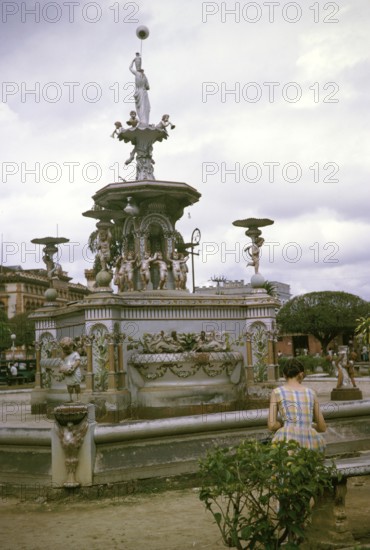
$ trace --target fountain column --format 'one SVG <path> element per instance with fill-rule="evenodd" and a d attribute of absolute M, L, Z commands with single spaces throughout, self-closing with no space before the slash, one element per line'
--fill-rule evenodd
<path fill-rule="evenodd" d="M 92 341 L 90 337 L 85 337 L 84 340 L 86 352 L 87 361 L 86 384 L 86 392 L 88 392 L 92 393 L 94 389 L 94 377 L 93 368 L 92 345 Z"/>
<path fill-rule="evenodd" d="M 39 342 L 35 342 L 36 362 L 35 384 L 35 388 L 39 389 L 40 388 L 42 387 L 41 370 L 41 346 Z"/>
<path fill-rule="evenodd" d="M 247 362 L 246 375 L 247 383 L 254 383 L 253 366 L 252 342 L 252 335 L 250 332 L 246 332 L 246 348 Z"/>
<path fill-rule="evenodd" d="M 276 335 L 275 331 L 267 331 L 268 343 L 268 357 L 267 362 L 268 360 L 267 377 L 268 381 L 275 381 L 278 377 L 278 368 L 275 355 L 275 341 Z"/>
<path fill-rule="evenodd" d="M 114 334 L 107 334 L 108 348 L 108 359 L 109 363 L 108 382 L 108 391 L 116 391 L 116 374 L 115 370 L 114 343 Z"/>
<path fill-rule="evenodd" d="M 126 378 L 124 370 L 124 355 L 123 344 L 123 340 L 121 337 L 118 344 L 118 387 L 121 388 L 125 388 L 126 386 Z"/>

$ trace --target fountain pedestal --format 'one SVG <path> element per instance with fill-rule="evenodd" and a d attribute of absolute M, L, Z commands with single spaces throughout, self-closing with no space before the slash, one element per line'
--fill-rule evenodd
<path fill-rule="evenodd" d="M 363 399 L 363 395 L 360 389 L 356 387 L 348 388 L 334 388 L 331 393 L 330 397 L 331 401 L 348 401 L 361 400 Z"/>
<path fill-rule="evenodd" d="M 54 411 L 55 423 L 52 432 L 52 482 L 55 487 L 64 487 L 70 489 L 78 487 L 82 485 L 87 486 L 92 485 L 95 453 L 95 447 L 93 435 L 95 423 L 94 410 L 93 406 L 75 402 L 73 403 L 66 403 L 55 408 Z"/>

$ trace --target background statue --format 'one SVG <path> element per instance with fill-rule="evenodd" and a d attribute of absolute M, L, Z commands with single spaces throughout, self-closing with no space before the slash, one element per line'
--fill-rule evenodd
<path fill-rule="evenodd" d="M 159 129 L 163 130 L 167 128 L 169 125 L 171 130 L 175 128 L 175 125 L 172 124 L 169 119 L 169 115 L 168 114 L 164 114 L 162 117 L 161 121 L 158 123 L 156 127 Z"/>
<path fill-rule="evenodd" d="M 188 269 L 187 262 L 189 258 L 189 256 L 184 256 L 184 254 L 180 254 L 179 256 L 181 260 L 183 260 L 182 265 L 181 263 L 182 279 L 182 289 L 185 290 L 186 290 L 187 277 Z"/>
<path fill-rule="evenodd" d="M 347 387 L 352 383 L 352 387 L 357 387 L 354 378 L 354 369 L 353 365 L 349 364 L 348 361 L 347 355 L 345 351 L 340 351 L 335 363 L 336 365 L 338 379 L 336 388 L 340 388 Z"/>
<path fill-rule="evenodd" d="M 130 291 L 134 291 L 134 270 L 136 263 L 136 257 L 132 252 L 128 252 L 127 257 L 123 253 L 116 265 L 116 269 L 114 279 L 114 283 L 118 286 L 120 293 L 126 290 Z"/>
<path fill-rule="evenodd" d="M 43 259 L 46 266 L 47 272 L 47 276 L 50 280 L 54 278 L 58 279 L 61 274 L 62 276 L 62 269 L 61 265 L 53 260 L 53 256 L 58 252 L 58 248 L 52 245 L 50 246 L 46 246 L 43 251 L 44 252 Z"/>
<path fill-rule="evenodd" d="M 256 238 L 253 243 L 245 248 L 246 251 L 248 255 L 251 259 L 253 261 L 249 262 L 248 262 L 247 266 L 253 266 L 255 271 L 255 275 L 259 273 L 260 253 L 260 249 L 262 246 L 264 242 L 264 238 L 260 237 L 256 237 Z"/>
<path fill-rule="evenodd" d="M 110 252 L 110 248 L 112 237 L 111 233 L 109 229 L 110 228 L 102 227 L 98 229 L 98 233 L 97 248 L 101 266 L 104 271 L 108 270 L 108 264 L 111 257 Z"/>
<path fill-rule="evenodd" d="M 64 377 L 71 402 L 73 401 L 73 393 L 76 392 L 76 399 L 78 400 L 80 392 L 80 386 L 82 378 L 80 367 L 81 359 L 79 353 L 74 350 L 74 343 L 71 337 L 65 337 L 59 342 L 63 352 L 63 359 L 58 371 L 65 376 Z"/>
<path fill-rule="evenodd" d="M 136 110 L 140 125 L 145 126 L 149 126 L 150 105 L 148 93 L 149 87 L 149 83 L 143 69 L 141 67 L 141 57 L 136 54 L 136 58 L 132 62 L 129 69 L 135 76 L 135 91 L 134 95 Z"/>
<path fill-rule="evenodd" d="M 114 123 L 115 129 L 112 133 L 110 137 L 113 138 L 119 135 L 123 130 L 122 123 L 119 121 L 117 121 Z"/>
<path fill-rule="evenodd" d="M 77 424 L 68 421 L 66 425 L 62 425 L 57 421 L 57 434 L 65 454 L 65 464 L 67 472 L 67 478 L 63 486 L 71 488 L 80 486 L 80 484 L 76 478 L 76 473 L 79 461 L 78 455 L 88 429 L 88 422 L 86 416 L 82 421 Z M 61 411 L 61 407 L 59 407 L 59 415 Z M 67 409 L 70 407 L 64 407 Z"/>
<path fill-rule="evenodd" d="M 215 333 L 215 331 L 212 331 L 205 333 L 205 331 L 201 331 L 200 335 L 197 337 L 197 341 L 195 346 L 193 347 L 193 351 L 210 352 L 227 351 L 227 344 L 225 340 L 225 336 L 222 334 Z"/>
<path fill-rule="evenodd" d="M 139 120 L 136 115 L 136 111 L 130 111 L 130 118 L 126 123 L 127 125 L 133 127 L 131 128 L 135 128 L 139 123 Z"/>
<path fill-rule="evenodd" d="M 176 331 L 174 331 L 170 334 L 163 331 L 154 335 L 146 334 L 145 337 L 145 343 L 149 350 L 153 353 L 162 353 L 166 352 L 170 353 L 174 353 L 182 351 L 181 343 L 177 341 Z"/>
<path fill-rule="evenodd" d="M 168 273 L 168 266 L 167 261 L 164 260 L 161 252 L 159 252 L 158 251 L 156 260 L 153 261 L 158 265 L 159 269 L 159 289 L 161 290 L 166 288 L 165 285 L 167 281 Z"/>
<path fill-rule="evenodd" d="M 184 287 L 184 272 L 183 265 L 186 264 L 187 259 L 180 258 L 179 254 L 175 251 L 172 255 L 172 257 L 169 261 L 172 266 L 172 270 L 174 278 L 175 286 L 175 290 L 182 290 Z"/>
<path fill-rule="evenodd" d="M 157 254 L 154 254 L 152 257 L 146 252 L 141 260 L 139 265 L 140 267 L 140 273 L 142 290 L 146 290 L 148 283 L 149 285 L 150 279 L 150 267 L 152 262 L 157 259 Z"/>

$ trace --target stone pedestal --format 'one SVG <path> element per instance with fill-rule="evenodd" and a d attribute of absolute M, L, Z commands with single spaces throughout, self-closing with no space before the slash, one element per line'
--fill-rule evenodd
<path fill-rule="evenodd" d="M 351 532 L 345 509 L 345 498 L 347 490 L 347 479 L 345 478 L 336 483 L 333 492 L 325 491 L 323 495 L 316 500 L 312 515 L 312 522 L 306 533 L 307 537 L 307 541 L 299 547 L 305 550 L 327 550 L 332 549 L 355 548 L 355 541 Z"/>
<path fill-rule="evenodd" d="M 52 430 L 52 480 L 53 486 L 60 487 L 72 488 L 92 485 L 95 456 L 94 429 L 95 423 L 94 407 L 91 405 L 86 405 L 74 403 L 67 403 L 58 408 L 56 415 L 57 419 Z M 85 415 L 82 419 L 75 417 L 74 411 L 76 408 L 85 409 Z M 71 408 L 71 415 L 67 414 Z"/>
<path fill-rule="evenodd" d="M 363 396 L 361 390 L 356 387 L 348 388 L 334 388 L 331 393 L 331 401 L 347 401 L 362 400 Z"/>

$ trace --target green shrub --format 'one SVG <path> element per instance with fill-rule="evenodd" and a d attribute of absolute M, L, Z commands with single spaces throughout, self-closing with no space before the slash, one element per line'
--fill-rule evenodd
<path fill-rule="evenodd" d="M 217 448 L 209 452 L 204 460 L 200 461 L 201 488 L 199 497 L 214 517 L 226 546 L 241 550 L 259 548 L 270 550 L 277 548 L 285 541 L 284 546 L 287 550 L 295 548 L 304 540 L 304 525 L 310 515 L 310 502 L 313 497 L 323 493 L 324 489 L 332 487 L 333 468 L 324 465 L 322 454 L 299 446 L 295 441 L 264 444 L 254 440 L 248 440 L 235 447 Z"/>
<path fill-rule="evenodd" d="M 324 357 L 318 357 L 307 355 L 300 355 L 296 357 L 303 365 L 306 374 L 311 374 L 316 372 L 317 367 L 321 367 L 325 373 L 332 374 L 332 368 L 331 361 Z M 286 357 L 280 357 L 278 360 L 279 370 L 279 374 L 282 378 L 284 367 L 287 361 L 292 358 Z"/>

